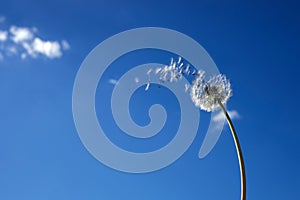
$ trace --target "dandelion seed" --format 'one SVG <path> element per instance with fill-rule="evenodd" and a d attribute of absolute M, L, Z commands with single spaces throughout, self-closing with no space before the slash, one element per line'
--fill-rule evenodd
<path fill-rule="evenodd" d="M 185 84 L 185 92 L 187 92 L 189 90 L 190 86 L 189 84 Z"/>
<path fill-rule="evenodd" d="M 169 82 L 175 82 L 181 79 L 183 74 L 182 75 L 182 70 L 183 64 L 181 60 L 181 56 L 176 63 L 172 57 L 170 64 L 161 68 L 157 68 L 155 71 L 155 73 L 160 75 L 159 79 L 162 83 Z"/>
<path fill-rule="evenodd" d="M 155 70 L 155 74 L 158 74 L 162 69 L 163 68 L 158 68 Z"/>
<path fill-rule="evenodd" d="M 150 81 L 151 83 L 150 79 L 150 75 L 152 71 L 151 67 L 147 72 L 148 77 L 148 81 L 146 85 L 145 91 L 149 91 L 148 90 L 150 86 Z"/>
<path fill-rule="evenodd" d="M 183 63 L 180 63 L 179 66 L 180 70 L 183 66 Z"/>
<path fill-rule="evenodd" d="M 149 76 L 152 71 L 151 67 L 147 72 L 147 76 L 148 74 Z"/>
<path fill-rule="evenodd" d="M 177 64 L 181 64 L 181 59 L 183 58 L 179 57 L 177 63 Z"/>
<path fill-rule="evenodd" d="M 190 66 L 188 64 L 185 70 L 185 73 L 188 74 L 189 74 L 189 70 Z"/>
<path fill-rule="evenodd" d="M 146 86 L 145 91 L 149 91 L 148 90 L 150 86 L 150 82 L 147 82 Z"/>

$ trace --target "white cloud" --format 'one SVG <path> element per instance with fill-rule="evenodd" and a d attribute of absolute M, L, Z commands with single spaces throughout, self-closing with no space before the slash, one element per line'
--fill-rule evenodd
<path fill-rule="evenodd" d="M 22 53 L 21 56 L 22 61 L 23 60 L 26 59 L 27 56 L 26 53 Z"/>
<path fill-rule="evenodd" d="M 232 111 L 228 111 L 228 113 L 231 119 L 240 119 L 241 117 L 239 113 L 235 110 L 230 110 Z"/>
<path fill-rule="evenodd" d="M 66 50 L 70 49 L 70 44 L 65 40 L 60 40 L 60 42 L 56 40 L 51 40 L 43 39 L 38 36 L 38 29 L 35 27 L 29 28 L 31 27 L 22 27 L 11 25 L 8 30 L 0 30 L 0 49 L 2 49 L 1 56 L 1 60 L 5 59 L 6 56 L 14 56 L 12 55 L 18 56 L 23 60 L 27 58 L 38 58 L 42 56 L 52 59 L 61 57 Z M 0 23 L 5 21 L 5 17 L 0 16 Z"/>
<path fill-rule="evenodd" d="M 6 41 L 7 39 L 8 33 L 9 32 L 5 31 L 0 30 L 0 41 Z"/>
<path fill-rule="evenodd" d="M 107 81 L 111 84 L 115 85 L 119 82 L 115 79 L 110 79 Z"/>
<path fill-rule="evenodd" d="M 61 48 L 59 43 L 55 41 L 44 41 L 39 38 L 35 38 L 32 44 L 32 47 L 33 51 L 44 55 L 50 58 L 57 58 L 62 56 Z"/>
<path fill-rule="evenodd" d="M 216 122 L 220 122 L 224 120 L 225 118 L 225 116 L 223 112 L 221 111 L 216 115 L 214 116 L 212 120 Z M 231 119 L 239 119 L 240 117 L 239 113 L 235 110 L 230 110 L 232 111 L 228 111 L 228 113 Z"/>
<path fill-rule="evenodd" d="M 8 53 L 12 55 L 13 54 L 18 54 L 18 51 L 16 47 L 14 46 L 9 46 L 7 49 Z"/>
<path fill-rule="evenodd" d="M 229 123 L 225 122 L 225 124 L 224 124 L 225 116 L 221 109 L 220 111 L 217 112 L 216 115 L 214 115 L 212 119 L 214 123 L 214 127 L 212 127 L 216 130 L 220 130 L 224 127 L 223 126 Z M 236 110 L 230 110 L 232 111 L 227 111 L 229 115 L 232 120 L 241 118 L 239 114 Z"/>
<path fill-rule="evenodd" d="M 62 42 L 61 42 L 63 50 L 67 50 L 70 49 L 70 45 L 66 40 L 62 40 Z"/>
<path fill-rule="evenodd" d="M 25 49 L 26 53 L 22 53 L 23 54 L 24 54 L 27 56 L 22 56 L 25 58 L 28 56 L 26 55 L 27 54 L 31 56 L 31 57 L 36 58 L 36 56 L 37 56 L 32 47 L 29 43 L 25 42 L 21 42 L 23 43 L 21 44 L 24 49 Z"/>
<path fill-rule="evenodd" d="M 25 50 L 26 51 L 21 54 L 21 58 L 23 59 L 27 58 L 27 55 L 29 55 L 33 58 L 37 58 L 39 54 L 40 55 L 43 55 L 49 58 L 57 58 L 62 56 L 62 53 L 60 44 L 56 41 L 44 41 L 39 38 L 35 38 L 32 43 L 24 42 L 21 43 L 22 46 Z"/>
<path fill-rule="evenodd" d="M 9 30 L 12 36 L 11 37 L 12 40 L 16 43 L 27 41 L 33 39 L 34 35 L 33 36 L 33 31 L 29 28 L 19 27 L 15 26 L 11 26 Z"/>

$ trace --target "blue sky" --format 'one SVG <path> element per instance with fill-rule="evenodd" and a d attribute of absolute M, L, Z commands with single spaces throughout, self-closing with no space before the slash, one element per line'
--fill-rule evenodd
<path fill-rule="evenodd" d="M 185 154 L 173 164 L 161 170 L 146 174 L 129 174 L 110 169 L 95 159 L 85 148 L 80 141 L 74 124 L 72 112 L 72 89 L 77 72 L 83 60 L 94 47 L 109 37 L 123 31 L 134 28 L 153 26 L 173 29 L 192 37 L 204 47 L 216 63 L 220 71 L 230 79 L 233 87 L 233 96 L 227 104 L 227 109 L 238 111 L 240 118 L 234 120 L 245 158 L 248 195 L 248 199 L 295 199 L 300 197 L 299 188 L 299 147 L 300 137 L 298 129 L 299 109 L 297 103 L 300 97 L 298 93 L 299 55 L 300 34 L 298 5 L 297 1 L 170 1 L 108 1 L 11 1 L 1 1 L 0 12 L 3 20 L 0 24 L 0 29 L 9 31 L 12 26 L 28 28 L 33 34 L 31 41 L 33 52 L 29 52 L 22 45 L 12 42 L 0 43 L 3 56 L 0 60 L 1 122 L 0 143 L 0 199 L 176 199 L 238 199 L 240 194 L 238 165 L 233 142 L 228 126 L 224 129 L 218 143 L 209 155 L 201 160 L 197 156 L 208 125 L 209 113 L 201 112 L 200 128 L 194 141 Z M 131 103 L 133 117 L 138 124 L 145 125 L 148 121 L 146 113 L 149 105 L 159 102 L 165 106 L 171 117 L 166 128 L 170 133 L 178 121 L 178 105 L 173 95 L 164 88 L 154 88 L 146 94 L 143 89 L 138 91 Z M 111 77 L 116 79 L 132 66 L 152 61 L 169 64 L 170 54 L 156 51 L 144 51 L 130 54 L 119 60 L 117 64 L 127 66 L 121 70 L 110 68 Z M 146 146 L 112 136 L 116 143 L 125 148 L 141 151 L 156 148 L 169 140 L 172 136 L 164 135 Z M 100 102 L 97 106 L 99 120 L 103 119 L 107 130 L 116 130 L 116 125 L 112 122 L 105 122 L 112 118 L 106 105 Z M 102 79 L 96 98 L 109 99 L 113 85 Z M 18 53 L 9 53 L 6 45 L 15 45 Z M 59 45 L 60 55 L 52 48 L 55 41 Z M 51 50 L 46 50 L 42 44 L 51 41 Z M 63 40 L 69 44 L 70 48 L 63 48 Z M 22 58 L 22 52 L 28 54 Z"/>

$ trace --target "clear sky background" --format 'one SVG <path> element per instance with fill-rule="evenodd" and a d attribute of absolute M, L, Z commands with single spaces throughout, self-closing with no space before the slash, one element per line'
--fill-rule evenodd
<path fill-rule="evenodd" d="M 234 94 L 227 105 L 228 109 L 238 112 L 240 117 L 234 120 L 244 154 L 246 167 L 248 196 L 249 200 L 266 200 L 299 199 L 300 162 L 299 105 L 299 46 L 300 42 L 299 5 L 298 1 L 163 1 L 73 1 L 34 1 L 0 0 L 0 30 L 8 33 L 0 35 L 0 173 L 0 199 L 14 200 L 21 199 L 39 200 L 44 199 L 92 199 L 129 199 L 133 200 L 146 199 L 202 199 L 206 200 L 239 199 L 240 194 L 239 169 L 233 141 L 228 127 L 225 128 L 217 144 L 211 153 L 201 161 L 197 156 L 208 125 L 209 114 L 201 111 L 200 129 L 193 143 L 186 153 L 176 162 L 162 170 L 146 174 L 127 174 L 110 169 L 92 157 L 81 143 L 74 125 L 72 113 L 72 90 L 76 74 L 82 61 L 95 46 L 114 34 L 133 28 L 153 26 L 173 29 L 192 37 L 203 46 L 214 60 L 220 70 L 231 80 Z M 178 106 L 173 95 L 163 88 L 153 88 L 146 95 L 143 88 L 137 92 L 131 103 L 134 118 L 138 124 L 147 124 L 147 109 L 150 104 L 157 101 L 163 103 L 171 114 L 167 130 L 172 130 L 178 121 Z M 119 59 L 118 63 L 127 66 L 121 70 L 110 68 L 112 76 L 100 82 L 97 98 L 109 99 L 114 85 L 109 83 L 108 79 L 116 79 L 134 64 L 153 61 L 169 64 L 170 55 L 158 52 L 137 52 Z M 144 149 L 142 143 L 135 146 L 129 141 L 112 136 L 116 143 L 130 150 L 142 151 L 154 148 L 169 140 L 172 136 L 164 137 Z M 13 35 L 13 27 L 26 27 L 32 34 L 30 39 L 32 46 L 27 47 Z M 112 115 L 106 111 L 98 114 L 99 119 L 108 120 Z M 111 122 L 105 124 L 107 130 L 115 130 L 116 125 Z M 97 109 L 102 110 L 108 106 L 99 103 Z"/>

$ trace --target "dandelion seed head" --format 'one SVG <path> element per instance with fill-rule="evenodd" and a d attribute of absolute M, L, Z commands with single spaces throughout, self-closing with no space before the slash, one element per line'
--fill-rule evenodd
<path fill-rule="evenodd" d="M 230 83 L 228 79 L 223 75 L 219 74 L 219 75 L 212 76 L 207 82 L 205 79 L 205 74 L 203 71 L 199 71 L 197 77 L 193 83 L 191 88 L 190 91 L 191 98 L 195 105 L 199 107 L 203 110 L 210 112 L 210 111 L 214 111 L 220 108 L 219 102 L 223 103 L 221 104 L 226 104 L 227 100 L 232 96 L 232 92 Z"/>

